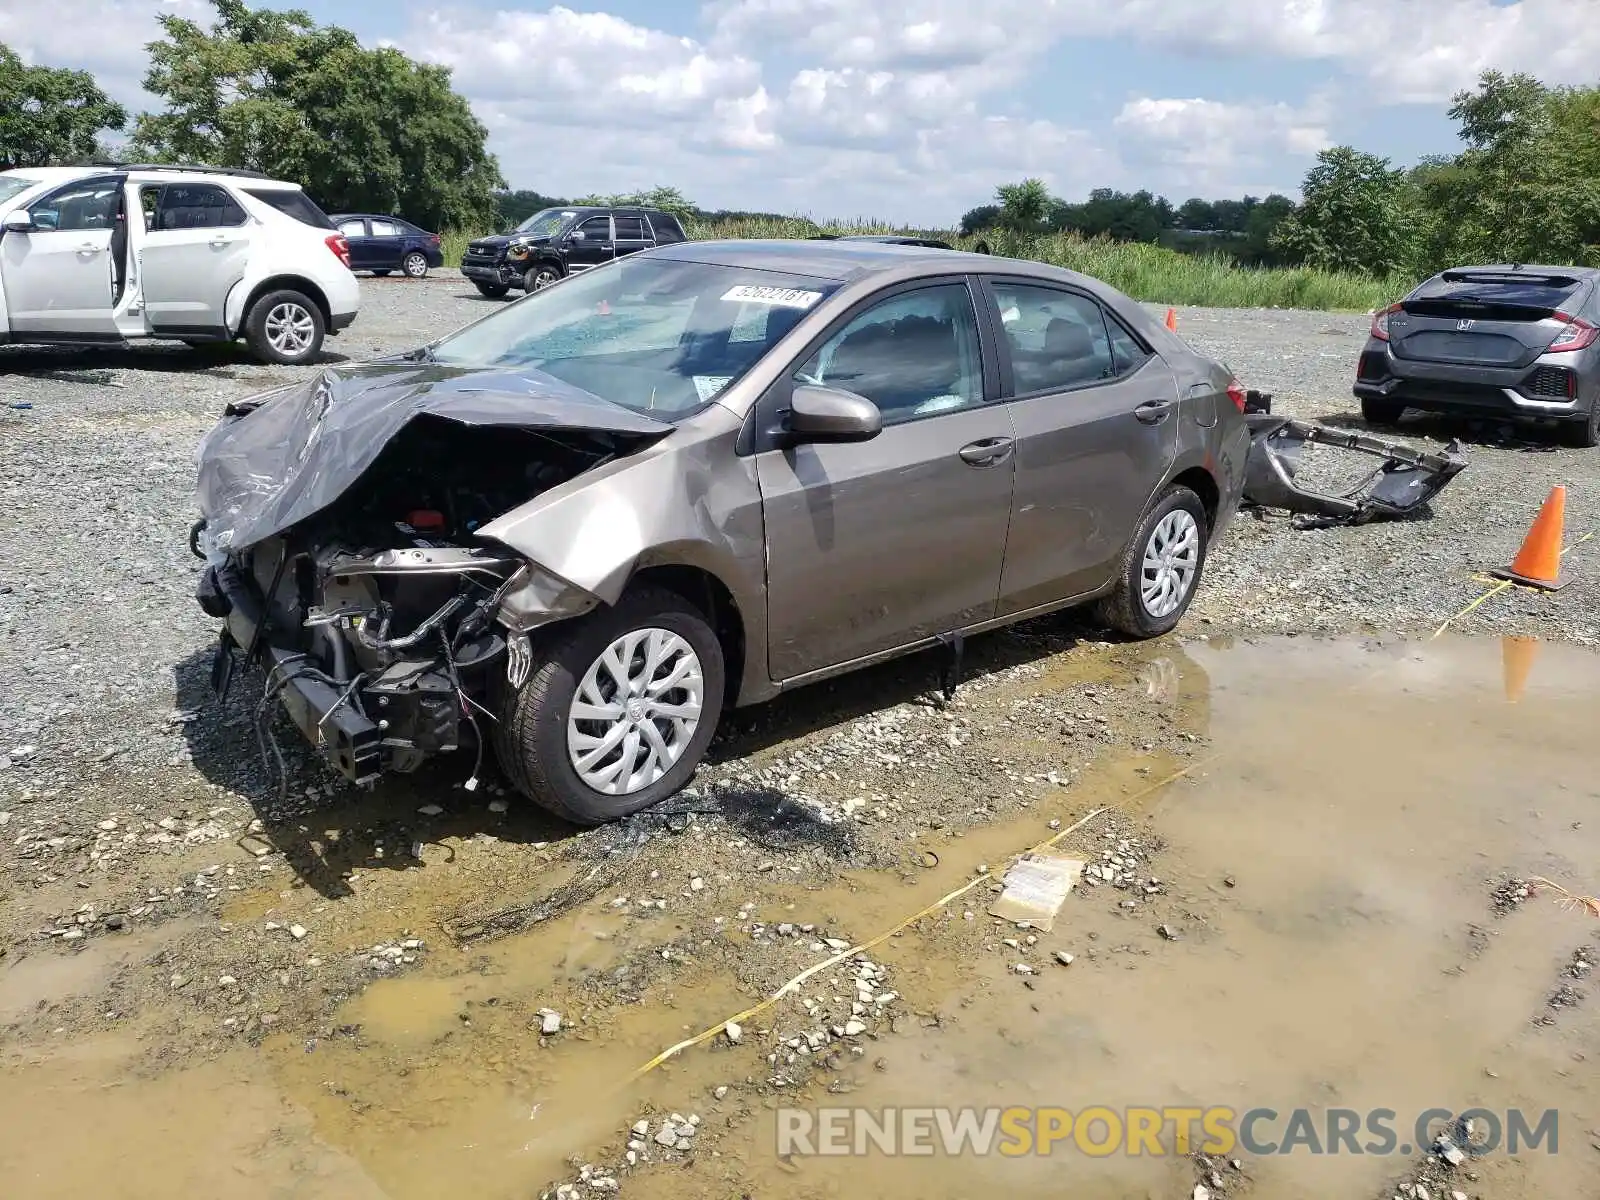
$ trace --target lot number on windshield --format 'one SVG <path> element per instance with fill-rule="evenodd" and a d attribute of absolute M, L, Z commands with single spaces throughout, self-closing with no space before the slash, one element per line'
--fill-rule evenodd
<path fill-rule="evenodd" d="M 721 297 L 725 301 L 738 301 L 804 309 L 809 309 L 821 298 L 822 293 L 814 291 L 782 288 L 766 286 L 740 285 L 732 288 Z"/>

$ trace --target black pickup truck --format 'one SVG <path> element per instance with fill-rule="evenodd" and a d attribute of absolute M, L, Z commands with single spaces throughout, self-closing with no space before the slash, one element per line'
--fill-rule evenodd
<path fill-rule="evenodd" d="M 545 209 L 527 218 L 511 232 L 478 239 L 469 244 L 462 258 L 461 271 L 485 297 L 501 298 L 514 288 L 533 292 L 569 276 L 649 247 L 683 242 L 687 238 L 676 216 L 648 208 L 571 206 Z"/>

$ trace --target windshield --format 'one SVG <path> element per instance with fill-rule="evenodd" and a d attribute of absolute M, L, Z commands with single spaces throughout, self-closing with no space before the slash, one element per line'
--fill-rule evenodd
<path fill-rule="evenodd" d="M 515 228 L 515 232 L 546 236 L 554 235 L 568 221 L 574 218 L 577 214 L 574 210 L 545 209 L 527 218 Z"/>
<path fill-rule="evenodd" d="M 460 366 L 533 368 L 623 407 L 673 421 L 703 408 L 751 367 L 810 310 L 838 287 L 838 282 L 753 269 L 638 256 L 588 272 L 534 293 L 431 347 L 435 361 Z"/>
<path fill-rule="evenodd" d="M 39 181 L 35 179 L 11 175 L 0 175 L 0 203 L 4 202 L 26 190 L 36 185 Z"/>

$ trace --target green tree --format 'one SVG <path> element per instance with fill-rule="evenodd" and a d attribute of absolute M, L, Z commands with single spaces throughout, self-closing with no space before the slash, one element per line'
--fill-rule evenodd
<path fill-rule="evenodd" d="M 1041 179 L 1029 178 L 1017 183 L 1005 184 L 997 188 L 996 196 L 1000 203 L 1002 224 L 1013 231 L 1030 233 L 1037 232 L 1044 222 L 1052 203 L 1048 189 Z"/>
<path fill-rule="evenodd" d="M 164 37 L 150 44 L 151 62 L 144 87 L 165 102 L 165 110 L 139 117 L 134 138 L 135 151 L 152 159 L 244 168 L 299 182 L 328 209 L 394 212 L 432 228 L 483 227 L 496 217 L 495 189 L 504 187 L 497 161 L 486 150 L 487 131 L 451 86 L 449 69 L 416 63 L 394 48 L 366 49 L 347 29 L 317 26 L 305 11 L 250 9 L 242 0 L 211 0 L 218 16 L 209 29 L 175 15 L 160 16 Z"/>
<path fill-rule="evenodd" d="M 1406 202 L 1406 173 L 1390 167 L 1389 160 L 1344 145 L 1320 151 L 1302 186 L 1303 203 L 1278 225 L 1270 244 L 1295 259 L 1317 268 L 1382 275 L 1401 269 L 1411 261 L 1415 248 L 1411 209 Z"/>
<path fill-rule="evenodd" d="M 101 131 L 123 129 L 127 120 L 126 110 L 108 97 L 88 72 L 28 65 L 4 43 L 0 43 L 0 169 L 60 164 L 97 157 Z"/>
<path fill-rule="evenodd" d="M 993 228 L 999 224 L 1002 210 L 999 205 L 988 204 L 975 207 L 967 211 L 962 217 L 959 229 L 961 236 L 970 236 Z"/>

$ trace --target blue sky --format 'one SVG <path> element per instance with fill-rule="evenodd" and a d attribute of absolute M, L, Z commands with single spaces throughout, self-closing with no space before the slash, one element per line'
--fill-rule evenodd
<path fill-rule="evenodd" d="M 1404 162 L 1456 147 L 1447 103 L 1484 69 L 1527 70 L 1553 83 L 1592 83 L 1600 77 L 1600 22 L 1573 21 L 1571 0 L 1022 0 L 580 0 L 562 5 L 504 2 L 378 5 L 350 0 L 302 0 L 312 15 L 449 66 L 491 133 L 491 143 L 511 184 L 561 195 L 671 184 L 702 205 L 949 225 L 1003 182 L 1037 174 L 1068 199 L 1097 186 L 1154 190 L 1175 200 L 1296 191 L 1318 148 L 1348 142 Z M 57 0 L 0 10 L 0 37 L 31 61 L 86 67 L 135 108 L 146 105 L 138 83 L 157 10 L 207 17 L 202 0 Z"/>

